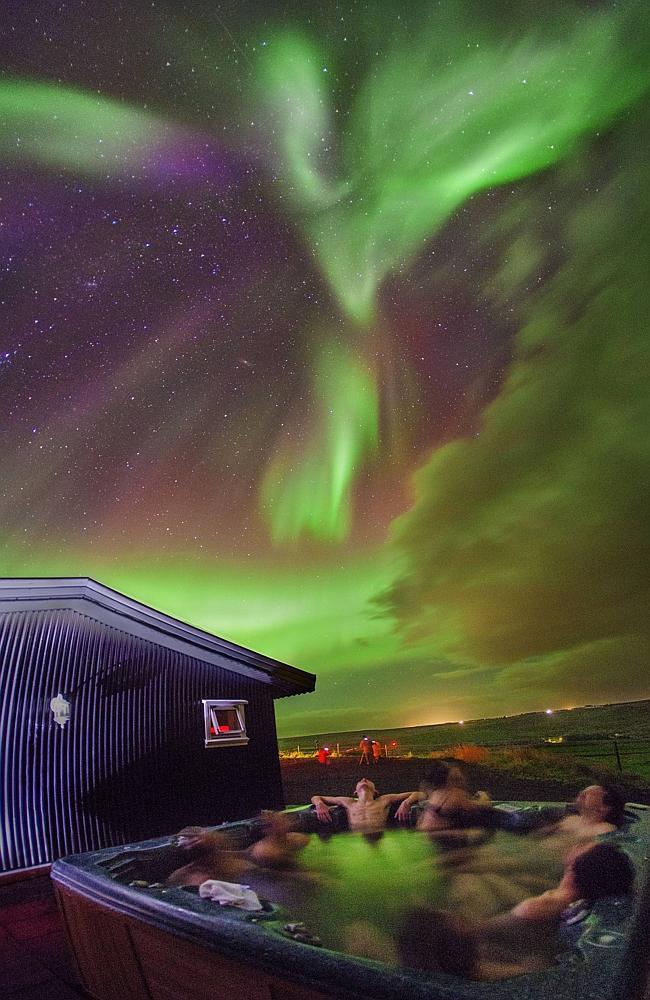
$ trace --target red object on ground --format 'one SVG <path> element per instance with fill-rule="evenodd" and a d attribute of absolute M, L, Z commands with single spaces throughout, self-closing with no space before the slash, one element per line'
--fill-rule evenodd
<path fill-rule="evenodd" d="M 328 759 L 329 753 L 325 748 L 319 748 L 317 754 L 319 763 L 326 764 Z"/>

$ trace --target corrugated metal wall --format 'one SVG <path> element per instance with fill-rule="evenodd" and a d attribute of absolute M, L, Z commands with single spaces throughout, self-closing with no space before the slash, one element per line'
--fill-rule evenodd
<path fill-rule="evenodd" d="M 61 856 L 165 833 L 189 824 L 207 824 L 254 814 L 261 808 L 281 805 L 282 797 L 271 686 L 121 632 L 72 610 L 42 610 L 0 613 L 0 871 L 39 865 Z M 251 743 L 246 747 L 204 749 L 202 698 L 247 698 L 247 727 Z M 49 701 L 60 692 L 71 702 L 71 718 L 63 730 L 55 723 Z"/>

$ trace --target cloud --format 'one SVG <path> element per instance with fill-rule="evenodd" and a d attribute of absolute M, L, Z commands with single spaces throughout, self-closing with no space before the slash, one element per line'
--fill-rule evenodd
<path fill-rule="evenodd" d="M 486 410 L 480 435 L 439 448 L 416 476 L 416 503 L 394 526 L 392 538 L 405 569 L 381 599 L 408 641 L 429 641 L 438 654 L 460 664 L 489 665 L 519 664 L 507 681 L 527 679 L 547 691 L 552 683 L 587 695 L 588 685 L 571 677 L 574 669 L 585 678 L 596 672 L 600 691 L 634 697 L 647 662 L 650 526 L 646 496 L 650 449 L 650 400 L 646 375 L 650 367 L 650 342 L 647 338 L 645 261 L 650 257 L 650 233 L 645 195 L 649 177 L 637 151 L 644 147 L 638 135 L 622 136 L 605 166 L 613 178 L 596 193 L 590 190 L 589 171 L 552 178 L 554 203 L 569 206 L 555 228 L 554 274 L 538 287 L 530 282 L 530 268 L 504 268 L 484 286 L 498 287 L 502 302 L 508 281 L 515 306 L 528 317 L 517 338 L 514 361 L 500 395 Z M 532 200 L 521 204 L 519 234 L 537 223 Z"/>
<path fill-rule="evenodd" d="M 650 656 L 650 640 L 643 635 L 618 636 L 589 643 L 545 657 L 537 662 L 523 662 L 505 668 L 498 673 L 498 686 L 517 698 L 532 690 L 542 696 L 550 696 L 551 700 L 560 690 L 562 694 L 562 706 L 579 705 L 587 702 L 604 703 L 650 696 L 650 677 L 647 667 Z"/>

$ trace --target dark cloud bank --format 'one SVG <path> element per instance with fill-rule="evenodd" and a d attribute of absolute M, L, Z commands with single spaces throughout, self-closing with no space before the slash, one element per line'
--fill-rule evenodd
<path fill-rule="evenodd" d="M 513 362 L 501 394 L 486 410 L 480 434 L 439 448 L 415 477 L 416 499 L 413 508 L 394 524 L 393 540 L 406 568 L 381 602 L 395 617 L 402 635 L 415 646 L 435 642 L 437 653 L 458 664 L 489 668 L 475 691 L 498 678 L 500 691 L 492 690 L 493 705 L 507 694 L 562 698 L 566 704 L 648 695 L 649 523 L 647 495 L 650 437 L 647 265 L 650 255 L 647 194 L 649 174 L 644 155 L 649 129 L 635 126 L 606 139 L 581 170 L 566 168 L 552 179 L 555 192 L 549 211 L 561 203 L 565 211 L 555 225 L 556 248 L 544 261 L 552 276 L 538 283 L 541 253 L 534 248 L 547 187 L 523 200 L 512 223 L 509 246 L 501 239 L 499 271 L 483 284 L 485 293 L 523 316 Z"/>

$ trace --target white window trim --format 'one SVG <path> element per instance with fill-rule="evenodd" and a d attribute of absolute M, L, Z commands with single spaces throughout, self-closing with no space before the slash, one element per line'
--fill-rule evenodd
<path fill-rule="evenodd" d="M 249 742 L 249 738 L 246 732 L 245 707 L 249 702 L 241 699 L 224 700 L 203 699 L 204 713 L 204 739 L 206 748 L 232 746 L 246 746 Z M 232 732 L 212 734 L 210 730 L 213 723 L 212 709 L 230 709 L 236 712 L 240 728 Z"/>

